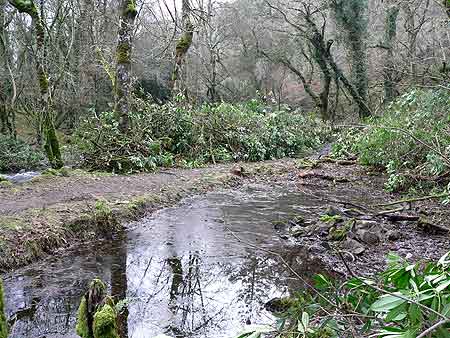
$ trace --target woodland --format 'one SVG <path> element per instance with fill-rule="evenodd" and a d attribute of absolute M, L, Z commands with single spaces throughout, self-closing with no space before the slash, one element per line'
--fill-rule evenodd
<path fill-rule="evenodd" d="M 182 197 L 213 190 L 212 184 L 186 188 L 184 181 L 175 197 L 143 199 L 139 186 L 148 187 L 164 173 L 186 173 L 186 181 L 193 181 L 198 170 L 224 170 L 234 178 L 258 180 L 259 175 L 275 182 L 277 164 L 292 160 L 293 166 L 286 171 L 300 179 L 320 179 L 337 184 L 355 181 L 382 182 L 378 191 L 366 184 L 364 192 L 388 199 L 381 203 L 323 212 L 316 221 L 327 228 L 326 241 L 369 243 L 357 237 L 359 223 L 380 220 L 414 222 L 432 237 L 418 237 L 447 243 L 450 227 L 447 216 L 450 187 L 450 0 L 0 0 L 0 205 L 0 271 L 5 274 L 32 263 L 73 241 L 92 240 L 90 223 L 106 238 L 124 231 L 120 224 L 148 208 L 172 205 Z M 387 263 L 372 274 L 359 273 L 348 261 L 343 249 L 334 255 L 345 271 L 339 279 L 320 272 L 301 290 L 269 304 L 274 314 L 273 325 L 246 326 L 235 338 L 360 337 L 450 337 L 450 261 L 448 247 L 438 247 L 422 261 L 422 248 L 412 255 L 415 262 L 379 249 Z M 75 333 L 82 338 L 127 338 L 128 300 L 122 291 L 119 298 L 104 280 L 91 279 L 77 309 Z M 67 216 L 45 214 L 47 206 L 32 202 L 32 196 L 55 199 L 52 205 L 88 200 L 84 206 L 70 208 L 70 215 L 89 215 L 85 221 L 67 226 Z M 0 338 L 14 337 L 14 324 L 5 291 L 0 281 Z M 290 219 L 290 236 L 308 238 L 308 222 Z M 96 197 L 80 197 L 82 180 L 98 180 Z M 171 300 L 176 288 L 181 262 L 167 258 L 173 273 Z M 170 330 L 157 337 L 208 337 Z M 347 250 L 353 258 L 366 249 L 359 246 Z M 27 175 L 34 177 L 23 184 L 14 181 Z M 327 207 L 333 204 L 349 205 L 328 197 Z M 127 216 L 115 209 L 127 203 Z M 396 237 L 399 233 L 389 230 L 383 236 Z M 304 281 L 289 265 L 285 268 Z M 365 172 L 346 171 L 356 166 Z M 324 166 L 332 171 L 314 172 Z"/>

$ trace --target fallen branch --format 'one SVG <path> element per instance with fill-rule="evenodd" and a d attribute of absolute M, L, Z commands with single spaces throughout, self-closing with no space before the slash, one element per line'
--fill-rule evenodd
<path fill-rule="evenodd" d="M 339 177 L 328 175 L 312 172 L 303 172 L 298 175 L 298 177 L 303 179 L 314 178 L 341 183 L 346 183 L 350 181 L 350 180 L 344 177 Z"/>
<path fill-rule="evenodd" d="M 392 206 L 405 203 L 409 203 L 421 201 L 436 199 L 444 198 L 449 196 L 448 192 L 440 194 L 414 198 L 404 199 L 388 203 L 382 204 L 372 205 L 372 207 L 385 207 Z"/>
<path fill-rule="evenodd" d="M 344 166 L 356 165 L 358 161 L 354 160 L 340 160 L 334 159 L 327 157 L 324 158 L 319 160 L 318 162 L 321 163 L 332 163 Z"/>

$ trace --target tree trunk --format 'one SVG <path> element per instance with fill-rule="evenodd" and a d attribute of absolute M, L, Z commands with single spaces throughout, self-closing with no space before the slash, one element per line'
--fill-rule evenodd
<path fill-rule="evenodd" d="M 0 0 L 0 133 L 15 137 L 15 130 L 13 112 L 8 106 L 8 93 L 12 91 L 10 89 L 11 85 L 8 79 L 10 75 L 8 72 L 8 59 L 9 55 L 8 50 L 8 38 L 5 23 L 5 13 L 7 1 L 5 0 Z"/>
<path fill-rule="evenodd" d="M 357 103 L 359 110 L 359 116 L 362 118 L 369 116 L 371 112 L 367 109 L 367 105 L 361 105 L 360 102 L 367 102 L 368 94 L 368 77 L 367 54 L 366 38 L 367 32 L 367 18 L 368 4 L 367 0 L 342 0 L 333 2 L 333 9 L 337 24 L 340 28 L 341 34 L 344 34 L 344 40 L 347 46 L 349 54 L 349 62 L 351 70 L 351 81 L 358 97 Z"/>
<path fill-rule="evenodd" d="M 413 85 L 417 84 L 417 66 L 416 62 L 417 48 L 417 33 L 415 25 L 416 25 L 415 20 L 415 12 L 410 8 L 410 4 L 403 4 L 403 10 L 405 13 L 405 26 L 408 38 L 408 54 L 410 71 Z"/>
<path fill-rule="evenodd" d="M 8 324 L 5 311 L 4 300 L 4 294 L 2 281 L 0 278 L 0 338 L 7 338 L 8 334 Z"/>
<path fill-rule="evenodd" d="M 31 0 L 9 0 L 10 4 L 16 8 L 19 12 L 28 14 L 31 18 L 36 34 L 36 71 L 39 83 L 40 95 L 40 106 L 42 110 L 42 118 L 44 126 L 45 143 L 44 147 L 51 167 L 57 169 L 61 168 L 63 164 L 61 153 L 53 118 L 49 81 L 44 65 L 45 53 L 45 29 L 44 24 L 35 3 Z"/>
<path fill-rule="evenodd" d="M 388 104 L 394 100 L 397 95 L 396 82 L 394 78 L 394 64 L 393 57 L 394 55 L 393 50 L 397 32 L 397 19 L 399 11 L 399 7 L 390 7 L 387 11 L 386 15 L 385 30 L 385 39 L 384 46 L 386 49 L 385 63 L 383 75 L 384 77 L 384 103 Z"/>
<path fill-rule="evenodd" d="M 130 112 L 130 97 L 132 89 L 131 64 L 131 60 L 133 45 L 134 23 L 137 15 L 136 0 L 122 0 L 120 8 L 120 26 L 118 34 L 118 41 L 116 53 L 117 66 L 116 71 L 116 77 L 115 110 L 119 118 L 119 128 L 124 133 L 128 132 L 130 125 L 129 110 Z"/>
<path fill-rule="evenodd" d="M 175 57 L 175 62 L 173 71 L 172 76 L 172 92 L 173 96 L 180 94 L 186 94 L 186 70 L 185 68 L 186 56 L 192 44 L 193 38 L 194 28 L 191 22 L 190 17 L 190 10 L 189 0 L 183 0 L 182 5 L 182 27 L 183 31 L 180 37 L 177 42 L 176 46 Z"/>

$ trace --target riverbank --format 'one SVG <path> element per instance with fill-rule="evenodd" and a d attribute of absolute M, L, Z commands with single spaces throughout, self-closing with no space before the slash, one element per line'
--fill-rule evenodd
<path fill-rule="evenodd" d="M 174 204 L 183 198 L 191 195 L 204 193 L 215 189 L 239 187 L 246 181 L 257 181 L 274 180 L 295 171 L 295 160 L 281 160 L 243 165 L 243 170 L 239 164 L 226 164 L 197 169 L 168 169 L 153 173 L 127 176 L 80 173 L 68 174 L 63 176 L 45 175 L 30 182 L 19 185 L 0 185 L 0 271 L 7 271 L 28 264 L 45 256 L 58 254 L 59 250 L 100 237 L 106 237 L 114 235 L 124 222 L 136 219 L 143 215 Z"/>

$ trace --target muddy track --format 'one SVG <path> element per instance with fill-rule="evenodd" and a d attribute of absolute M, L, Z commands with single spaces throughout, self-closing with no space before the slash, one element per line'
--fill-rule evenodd
<path fill-rule="evenodd" d="M 100 198 L 104 198 L 108 200 L 123 200 L 138 195 L 142 195 L 160 191 L 163 188 L 169 188 L 173 186 L 188 185 L 188 182 L 203 176 L 215 174 L 227 174 L 234 165 L 219 165 L 212 167 L 191 170 L 181 169 L 164 170 L 156 173 L 122 176 L 111 176 L 61 177 L 51 177 L 39 179 L 32 182 L 8 187 L 0 188 L 0 215 L 12 215 L 28 209 L 37 208 L 49 208 L 56 204 L 85 201 L 94 200 Z"/>

